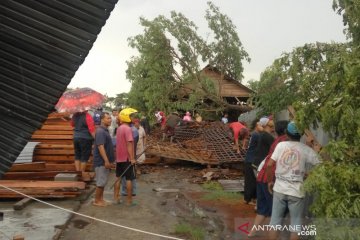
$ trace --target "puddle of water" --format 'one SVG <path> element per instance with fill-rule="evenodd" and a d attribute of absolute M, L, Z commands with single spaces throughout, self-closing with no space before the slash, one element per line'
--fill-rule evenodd
<path fill-rule="evenodd" d="M 72 222 L 74 227 L 79 229 L 83 229 L 84 228 L 88 225 L 90 224 L 90 222 L 80 219 L 74 219 Z"/>

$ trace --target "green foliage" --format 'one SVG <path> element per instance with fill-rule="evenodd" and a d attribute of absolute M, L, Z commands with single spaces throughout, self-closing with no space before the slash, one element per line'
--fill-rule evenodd
<path fill-rule="evenodd" d="M 360 170 L 359 165 L 343 163 L 336 164 L 332 163 L 324 163 L 316 168 L 316 170 L 311 173 L 306 182 L 305 189 L 316 194 L 315 202 L 312 208 L 315 216 L 323 216 L 325 213 L 325 217 L 330 218 L 358 218 L 360 215 Z"/>
<path fill-rule="evenodd" d="M 358 0 L 333 0 L 333 9 L 337 11 L 337 13 L 343 16 L 343 21 L 345 26 L 347 26 L 346 33 L 349 39 L 352 39 L 354 43 L 358 45 L 360 42 L 360 1 Z"/>
<path fill-rule="evenodd" d="M 256 84 L 258 104 L 267 114 L 285 109 L 289 105 L 293 105 L 296 111 L 296 120 L 301 129 L 306 128 L 315 124 L 321 122 L 324 129 L 332 135 L 333 140 L 322 151 L 327 154 L 332 161 L 330 165 L 323 166 L 329 171 L 331 167 L 337 168 L 339 163 L 344 167 L 352 168 L 359 165 L 360 153 L 360 107 L 359 55 L 354 55 L 355 50 L 346 44 L 336 44 L 316 43 L 297 48 L 292 53 L 286 53 L 262 73 L 260 81 Z M 342 202 L 342 197 L 336 192 L 331 199 L 327 194 L 322 203 L 315 202 L 314 211 L 320 216 L 327 216 L 332 211 L 334 216 L 343 217 L 350 214 L 343 215 L 343 208 L 331 208 L 332 204 Z M 318 172 L 320 168 L 315 170 L 313 174 L 319 174 L 318 178 L 309 179 L 307 185 L 313 181 L 316 187 L 308 189 L 312 191 L 320 189 L 320 195 L 331 186 L 319 181 L 319 177 L 327 171 Z M 328 175 L 334 187 L 338 187 L 336 178 L 337 174 Z M 359 183 L 350 182 L 359 190 Z M 346 207 L 350 212 L 356 209 Z M 342 179 L 348 184 L 349 179 Z M 352 175 L 358 179 L 360 175 Z M 353 193 L 353 189 L 346 189 Z M 341 172 L 347 175 L 348 172 Z"/>
<path fill-rule="evenodd" d="M 222 200 L 237 201 L 241 198 L 241 194 L 233 192 L 230 192 L 224 191 L 220 183 L 219 183 L 215 181 L 209 181 L 207 182 L 206 182 L 201 186 L 205 189 L 209 191 L 209 192 L 204 195 L 203 198 L 207 200 Z"/>
<path fill-rule="evenodd" d="M 220 183 L 216 181 L 207 181 L 209 182 L 205 182 L 202 186 L 203 188 L 207 190 L 218 191 L 223 190 L 223 189 Z"/>
<path fill-rule="evenodd" d="M 239 193 L 231 192 L 227 192 L 223 190 L 216 190 L 218 191 L 213 191 L 208 193 L 203 196 L 203 199 L 208 200 L 224 200 L 232 202 L 238 202 L 240 198 L 241 200 L 242 195 Z"/>
<path fill-rule="evenodd" d="M 180 223 L 175 226 L 175 233 L 177 234 L 184 235 L 187 237 L 188 237 L 193 240 L 201 240 L 205 239 L 205 231 L 201 228 L 194 226 L 191 225 L 187 223 Z"/>
<path fill-rule="evenodd" d="M 199 35 L 197 26 L 182 14 L 172 11 L 170 18 L 161 15 L 151 20 L 140 18 L 140 23 L 144 28 L 144 32 L 136 36 L 129 38 L 129 45 L 138 50 L 140 56 L 131 58 L 128 62 L 127 77 L 132 84 L 128 100 L 128 104 L 143 111 L 151 113 L 160 109 L 166 112 L 177 110 L 194 110 L 198 112 L 212 108 L 223 110 L 227 103 L 218 94 L 219 90 L 204 76 L 200 73 L 202 66 L 209 64 L 219 70 L 222 76 L 228 75 L 241 80 L 243 71 L 242 60 L 250 60 L 237 35 L 235 27 L 227 16 L 220 13 L 219 9 L 211 3 L 208 3 L 209 7 L 205 17 L 214 36 L 213 42 L 208 43 Z"/>
<path fill-rule="evenodd" d="M 317 239 L 358 239 L 360 232 L 359 226 L 360 222 L 360 170 L 359 166 L 351 163 L 347 164 L 346 162 L 337 164 L 331 163 L 325 163 L 319 166 L 311 173 L 306 182 L 305 187 L 306 191 L 314 193 L 315 197 L 315 201 L 312 206 L 312 210 L 316 217 L 317 218 L 314 223 L 317 229 Z"/>
<path fill-rule="evenodd" d="M 302 47 L 298 47 L 290 53 L 285 53 L 261 74 L 260 80 L 257 84 L 253 84 L 257 92 L 256 96 L 259 100 L 257 103 L 267 114 L 280 111 L 289 105 L 293 105 L 298 109 L 306 111 L 306 125 L 319 119 L 319 114 L 312 114 L 310 119 L 309 114 L 321 109 L 323 102 L 342 91 L 337 87 L 342 86 L 343 68 L 342 55 L 348 51 L 346 44 L 324 43 L 316 43 L 314 44 L 307 44 Z"/>
<path fill-rule="evenodd" d="M 243 47 L 236 30 L 236 26 L 232 22 L 226 15 L 220 13 L 219 8 L 209 1 L 208 4 L 209 8 L 206 12 L 205 18 L 207 19 L 209 28 L 213 31 L 214 35 L 215 41 L 209 44 L 212 54 L 212 56 L 209 62 L 211 66 L 216 66 L 221 73 L 231 77 L 231 78 L 240 80 L 243 79 L 242 73 L 244 70 L 242 63 L 243 60 L 250 62 L 250 59 L 248 54 Z"/>
<path fill-rule="evenodd" d="M 351 240 L 355 240 L 359 239 L 360 234 L 360 230 L 359 226 L 360 222 L 359 219 L 315 219 L 314 223 L 312 223 L 316 225 L 316 239 L 319 240 L 326 240 L 330 239 L 335 240 L 345 240 L 343 239 Z"/>

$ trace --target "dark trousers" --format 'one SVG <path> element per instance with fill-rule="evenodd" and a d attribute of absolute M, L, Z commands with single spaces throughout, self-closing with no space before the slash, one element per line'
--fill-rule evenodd
<path fill-rule="evenodd" d="M 256 178 L 254 174 L 253 168 L 251 165 L 251 163 L 245 163 L 244 174 L 244 199 L 246 202 L 250 202 L 252 198 L 253 199 L 256 199 Z"/>

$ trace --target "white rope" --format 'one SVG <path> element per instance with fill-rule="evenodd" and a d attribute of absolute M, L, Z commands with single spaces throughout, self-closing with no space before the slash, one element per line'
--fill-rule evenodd
<path fill-rule="evenodd" d="M 20 192 L 14 189 L 12 189 L 1 184 L 0 185 L 0 186 L 6 189 L 19 194 L 28 198 L 32 199 L 36 201 L 55 208 L 84 217 L 90 219 L 101 222 L 111 225 L 129 230 L 146 234 L 160 237 L 169 239 L 182 240 L 184 239 L 169 236 L 158 234 L 142 230 L 118 224 L 104 220 L 100 219 L 90 216 L 83 214 L 64 208 L 60 207 L 55 205 L 41 200 L 30 196 L 26 194 Z"/>

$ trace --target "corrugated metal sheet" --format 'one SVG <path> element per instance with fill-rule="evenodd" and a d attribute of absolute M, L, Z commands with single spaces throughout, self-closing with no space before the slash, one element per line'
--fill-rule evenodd
<path fill-rule="evenodd" d="M 28 163 L 33 161 L 33 159 L 34 151 L 37 145 L 41 143 L 39 142 L 28 142 L 23 149 L 16 159 L 14 163 Z"/>
<path fill-rule="evenodd" d="M 84 60 L 118 0 L 0 0 L 0 7 L 0 148 L 0 178 L 11 166 L 30 138 L 33 132 L 40 127 L 42 123 L 53 109 L 57 101 Z"/>

